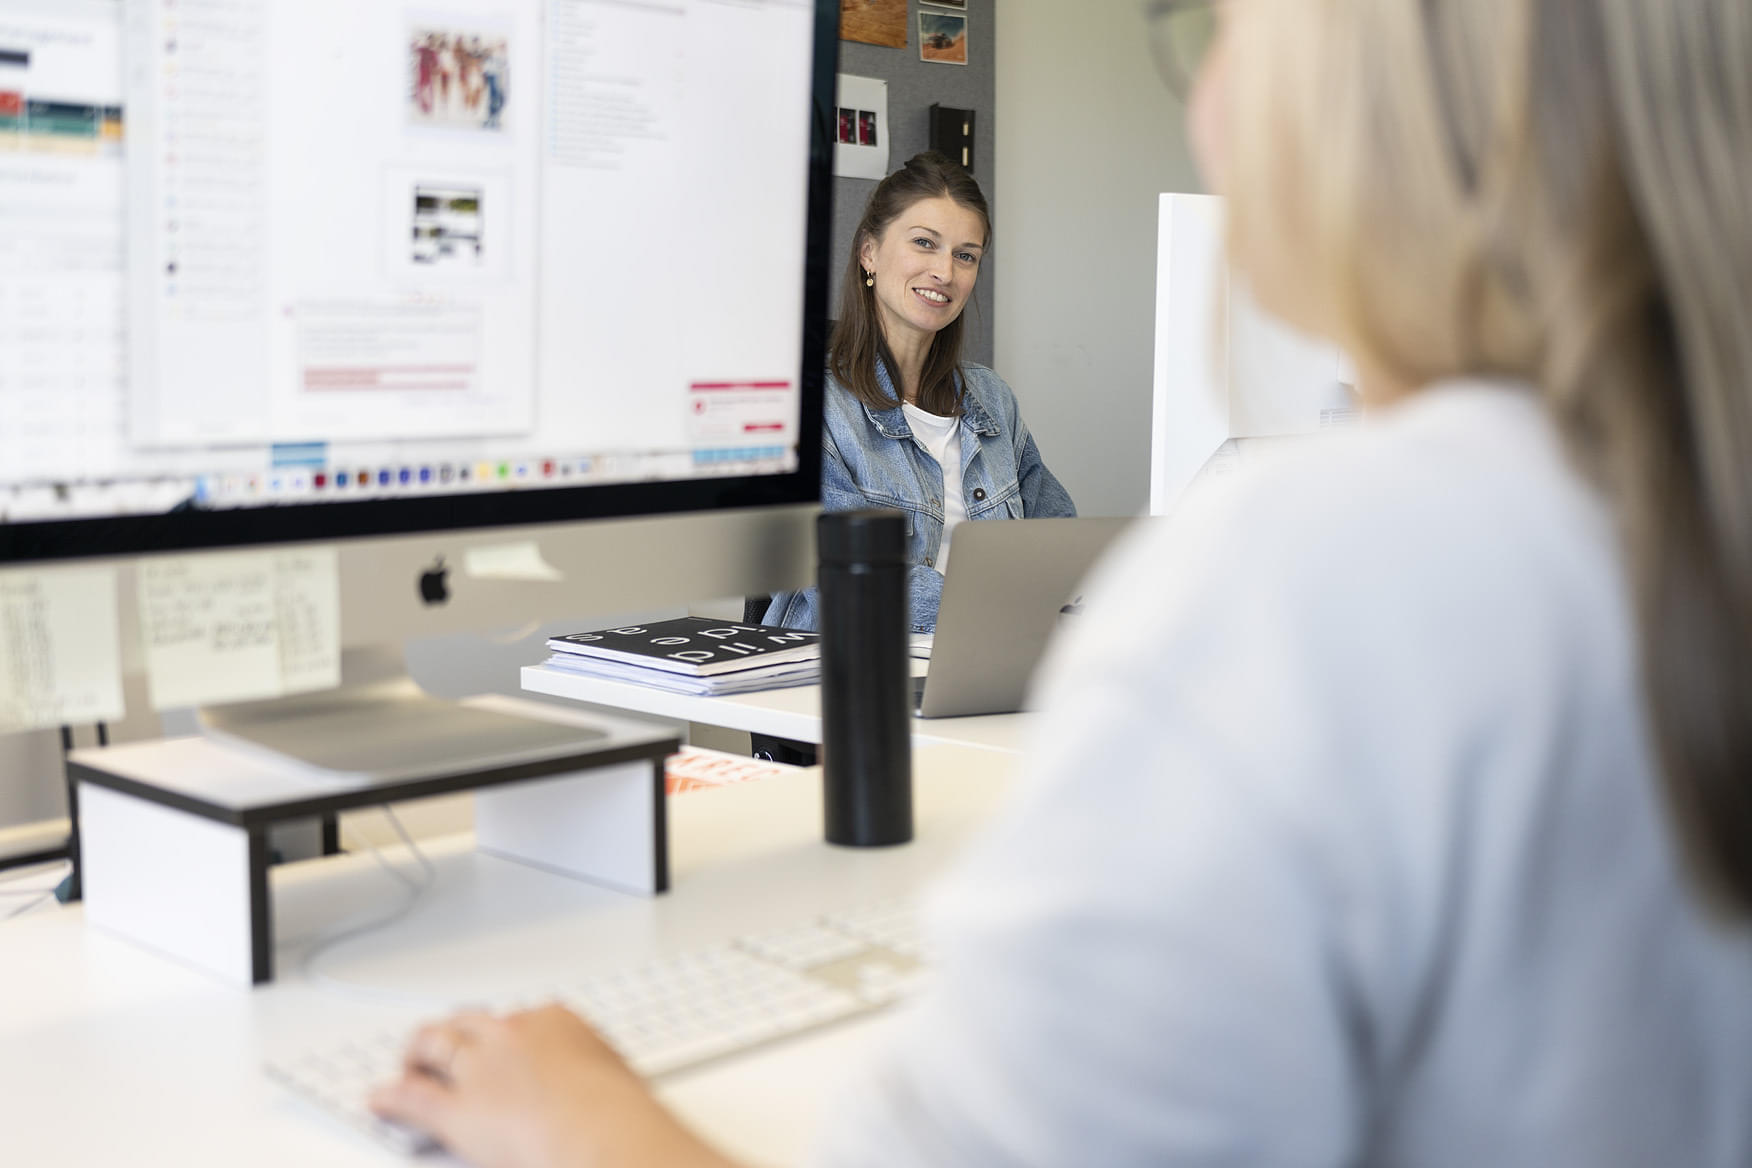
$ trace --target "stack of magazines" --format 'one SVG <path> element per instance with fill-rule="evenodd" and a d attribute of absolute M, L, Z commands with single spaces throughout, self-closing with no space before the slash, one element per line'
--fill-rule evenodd
<path fill-rule="evenodd" d="M 818 633 L 692 617 L 684 617 L 655 623 L 556 636 L 548 640 L 549 666 L 599 678 L 633 682 L 677 693 L 712 696 L 809 684 L 819 681 L 820 638 Z"/>

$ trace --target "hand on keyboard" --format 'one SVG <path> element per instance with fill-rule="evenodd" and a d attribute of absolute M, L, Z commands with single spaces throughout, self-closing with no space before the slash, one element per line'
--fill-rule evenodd
<path fill-rule="evenodd" d="M 410 1042 L 404 1076 L 372 1093 L 371 1108 L 383 1119 L 431 1134 L 457 1156 L 474 1164 L 539 1168 L 560 1163 L 602 1165 L 661 1164 L 689 1168 L 721 1168 L 729 1163 L 686 1131 L 652 1098 L 646 1085 L 592 1029 L 568 1009 L 555 1005 L 501 1017 L 469 1012 L 421 1028 Z"/>
<path fill-rule="evenodd" d="M 522 1047 L 562 1064 L 569 1057 L 649 1078 L 685 1069 L 877 1010 L 908 995 L 928 972 L 929 955 L 912 909 L 904 902 L 887 902 L 812 918 L 800 924 L 739 937 L 728 944 L 676 954 L 538 989 L 506 1003 L 508 1017 L 469 1012 L 421 1031 L 410 1050 L 404 1030 L 385 1029 L 267 1063 L 266 1073 L 309 1102 L 406 1154 L 431 1145 L 422 1130 L 443 1135 L 434 1117 L 463 1093 L 471 1111 L 497 1115 L 504 1108 L 492 1092 L 507 1092 L 531 1108 L 540 1104 L 534 1086 L 514 1087 L 510 1072 L 488 1083 L 477 1097 L 455 1083 L 456 1060 L 482 1049 L 513 1062 Z M 399 1085 L 379 1110 L 402 1121 L 385 1124 L 363 1106 L 367 1091 L 399 1076 Z M 589 1022 L 588 1027 L 563 1009 L 515 1013 L 518 1005 L 558 1000 Z M 557 1079 L 542 1088 L 541 1098 L 564 1096 Z M 488 1157 L 484 1162 L 521 1164 L 528 1160 Z"/>

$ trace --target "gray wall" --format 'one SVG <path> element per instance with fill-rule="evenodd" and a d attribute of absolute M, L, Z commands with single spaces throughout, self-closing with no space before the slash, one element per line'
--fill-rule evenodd
<path fill-rule="evenodd" d="M 1157 75 L 1147 47 L 1140 0 L 1003 0 L 996 78 L 996 183 L 1003 200 L 997 248 L 995 367 L 1014 388 L 1048 465 L 1063 480 L 1084 515 L 1127 515 L 1142 511 L 1148 502 L 1157 195 L 1162 192 L 1200 190 L 1185 147 L 1181 111 Z"/>
<path fill-rule="evenodd" d="M 918 0 L 908 0 L 908 46 L 897 49 L 842 40 L 839 72 L 888 81 L 891 171 L 928 146 L 928 109 L 932 103 L 976 110 L 974 174 L 992 206 L 1000 241 L 1003 237 L 1002 210 L 994 184 L 995 0 L 968 0 L 969 63 L 965 66 L 921 62 L 917 34 Z M 840 178 L 834 182 L 833 312 L 837 317 L 840 276 L 852 246 L 852 234 L 876 181 Z M 993 360 L 993 283 L 1002 259 L 985 264 L 973 301 L 966 311 L 966 357 L 989 366 Z"/>

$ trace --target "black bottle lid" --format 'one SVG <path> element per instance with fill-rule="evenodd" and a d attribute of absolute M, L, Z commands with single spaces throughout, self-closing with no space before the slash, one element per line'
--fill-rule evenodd
<path fill-rule="evenodd" d="M 905 516 L 900 510 L 872 510 L 825 513 L 818 517 L 817 534 L 819 560 L 825 564 L 845 565 L 858 564 L 904 564 L 906 556 Z"/>

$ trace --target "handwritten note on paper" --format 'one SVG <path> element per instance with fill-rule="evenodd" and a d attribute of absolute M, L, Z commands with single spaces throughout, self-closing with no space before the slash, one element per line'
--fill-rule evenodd
<path fill-rule="evenodd" d="M 124 714 L 115 569 L 82 567 L 0 573 L 0 732 L 113 720 Z"/>
<path fill-rule="evenodd" d="M 142 565 L 139 586 L 141 624 L 151 701 L 156 709 L 211 703 L 263 699 L 339 684 L 339 613 L 337 560 L 333 549 L 302 550 L 156 559 Z"/>
<path fill-rule="evenodd" d="M 138 586 L 142 636 L 152 707 L 162 709 L 229 700 L 246 700 L 280 696 L 281 687 L 273 581 L 273 553 L 248 553 L 233 555 L 149 560 L 142 565 Z"/>
<path fill-rule="evenodd" d="M 276 601 L 282 693 L 294 693 L 333 687 L 340 685 L 340 615 L 337 552 L 332 548 L 308 548 L 275 553 Z"/>

